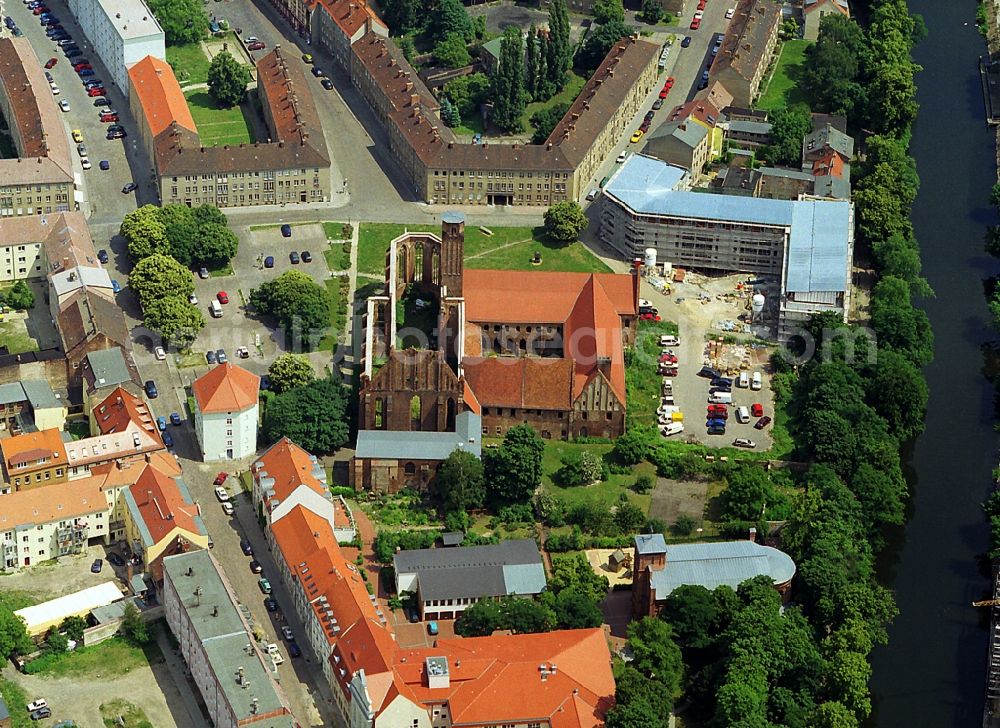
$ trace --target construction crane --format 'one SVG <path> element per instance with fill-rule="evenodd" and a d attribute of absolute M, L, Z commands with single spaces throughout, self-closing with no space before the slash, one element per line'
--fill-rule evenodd
<path fill-rule="evenodd" d="M 1000 599 L 989 599 L 987 600 L 973 601 L 972 604 L 973 607 L 987 607 L 1000 606 Z"/>

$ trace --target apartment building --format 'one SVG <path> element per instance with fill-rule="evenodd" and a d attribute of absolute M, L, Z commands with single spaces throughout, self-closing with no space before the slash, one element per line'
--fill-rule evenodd
<path fill-rule="evenodd" d="M 178 644 L 178 649 L 202 698 L 212 725 L 218 728 L 234 728 L 259 725 L 263 728 L 292 728 L 296 725 L 284 693 L 275 681 L 276 673 L 269 658 L 262 654 L 252 630 L 240 611 L 233 589 L 210 553 L 204 549 L 170 556 L 163 560 L 164 581 L 162 595 L 166 621 Z"/>
<path fill-rule="evenodd" d="M 68 411 L 65 399 L 56 396 L 48 382 L 44 380 L 24 380 L 0 385 L 0 432 L 6 431 L 15 434 L 52 429 L 62 430 Z"/>
<path fill-rule="evenodd" d="M 803 23 L 803 36 L 805 40 L 817 41 L 822 19 L 828 15 L 840 15 L 846 18 L 850 18 L 850 12 L 848 0 L 804 0 L 802 9 Z"/>
<path fill-rule="evenodd" d="M 761 85 L 776 49 L 782 17 L 780 4 L 771 0 L 738 0 L 734 17 L 729 23 L 719 51 L 710 67 L 710 80 L 721 82 L 732 97 L 732 105 L 750 108 L 759 94 Z"/>
<path fill-rule="evenodd" d="M 195 430 L 204 461 L 231 460 L 250 456 L 256 452 L 260 377 L 228 362 L 219 365 L 191 383 L 195 402 Z"/>
<path fill-rule="evenodd" d="M 341 68 L 349 69 L 351 65 L 351 46 L 370 32 L 385 38 L 389 38 L 389 30 L 374 11 L 370 8 L 365 0 L 321 0 L 314 5 L 312 37 L 321 47 L 332 55 Z M 281 4 L 281 0 L 276 0 L 277 4 Z"/>
<path fill-rule="evenodd" d="M 132 92 L 130 105 L 140 127 L 139 135 L 154 162 L 162 204 L 212 205 L 223 207 L 329 201 L 331 197 L 330 160 L 324 134 L 307 80 L 297 59 L 290 61 L 278 47 L 256 62 L 257 93 L 270 137 L 269 142 L 204 147 L 179 85 L 170 66 L 155 57 L 146 57 L 128 71 Z"/>
<path fill-rule="evenodd" d="M 143 0 L 69 0 L 68 5 L 95 53 L 102 61 L 110 76 L 123 95 L 128 98 L 130 91 L 127 69 L 147 56 L 165 59 L 165 34 L 153 14 Z"/>
<path fill-rule="evenodd" d="M 42 67 L 27 38 L 0 38 L 0 112 L 7 123 L 16 154 L 13 158 L 0 159 L 0 217 L 27 216 L 72 210 L 76 203 L 72 156 L 60 111 L 46 81 Z M 13 265 L 12 270 L 23 267 L 27 278 L 31 268 L 25 255 L 25 266 Z"/>
<path fill-rule="evenodd" d="M 132 343 L 127 324 L 122 311 L 114 300 L 102 294 L 100 290 L 84 287 L 74 291 L 62 306 L 55 319 L 66 361 L 69 386 L 74 389 L 82 385 L 81 365 L 84 358 L 91 352 L 119 347 L 127 354 L 131 352 Z"/>
<path fill-rule="evenodd" d="M 61 431 L 57 429 L 51 429 L 35 432 L 25 433 L 0 440 L 0 453 L 2 461 L 3 482 L 7 492 L 27 490 L 60 483 L 65 483 L 69 478 L 67 457 L 64 443 L 61 437 Z"/>

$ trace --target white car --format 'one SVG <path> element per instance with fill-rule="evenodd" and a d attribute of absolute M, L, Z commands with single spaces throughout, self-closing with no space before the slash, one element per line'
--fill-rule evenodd
<path fill-rule="evenodd" d="M 166 359 L 166 354 L 165 349 L 161 346 L 157 346 L 154 350 L 154 355 L 156 359 L 162 361 Z"/>
<path fill-rule="evenodd" d="M 193 293 L 189 295 L 189 303 L 192 305 L 196 305 L 198 304 L 198 300 L 197 296 Z"/>
<path fill-rule="evenodd" d="M 675 347 L 680 345 L 680 341 L 679 337 L 671 335 L 661 335 L 659 343 L 661 347 Z"/>
<path fill-rule="evenodd" d="M 67 112 L 71 111 L 71 107 L 69 102 L 65 98 L 58 103 L 60 108 L 63 112 Z"/>
<path fill-rule="evenodd" d="M 285 640 L 290 641 L 294 641 L 294 634 L 291 629 L 291 628 L 286 625 L 281 628 L 282 634 Z"/>
<path fill-rule="evenodd" d="M 734 16 L 735 12 L 735 8 L 731 8 L 726 11 L 725 18 L 728 19 L 732 19 Z"/>
<path fill-rule="evenodd" d="M 50 88 L 53 95 L 58 95 L 60 94 L 60 90 L 58 86 L 53 82 L 54 83 L 50 83 Z"/>
<path fill-rule="evenodd" d="M 620 164 L 624 163 L 628 156 L 628 152 L 626 151 L 622 151 L 618 156 L 616 160 L 616 162 Z"/>
<path fill-rule="evenodd" d="M 92 168 L 92 165 L 88 157 L 81 157 L 81 165 L 84 170 L 88 170 Z"/>
<path fill-rule="evenodd" d="M 229 516 L 233 515 L 234 509 L 232 503 L 228 501 L 224 501 L 221 506 L 224 514 Z"/>
<path fill-rule="evenodd" d="M 44 708 L 48 707 L 47 700 L 40 698 L 33 701 L 26 706 L 27 711 L 30 712 Z"/>
<path fill-rule="evenodd" d="M 733 442 L 733 446 L 742 448 L 751 449 L 757 448 L 756 442 L 745 438 L 736 438 Z"/>
<path fill-rule="evenodd" d="M 639 297 L 638 303 L 639 307 L 650 307 L 650 309 L 653 305 L 652 302 L 646 299 L 640 298 Z"/>
<path fill-rule="evenodd" d="M 220 502 L 225 502 L 229 500 L 229 496 L 225 488 L 221 486 L 215 488 L 215 493 L 217 497 Z"/>

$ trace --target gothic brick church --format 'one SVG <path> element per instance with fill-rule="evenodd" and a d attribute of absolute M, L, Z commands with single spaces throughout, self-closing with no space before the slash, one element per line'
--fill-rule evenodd
<path fill-rule="evenodd" d="M 464 215 L 445 212 L 440 236 L 429 233 L 407 233 L 392 241 L 386 259 L 384 293 L 368 298 L 360 398 L 359 451 L 366 440 L 397 443 L 383 448 L 366 448 L 371 461 L 398 462 L 384 470 L 372 469 L 373 462 L 355 466 L 357 486 L 371 487 L 372 473 L 381 473 L 379 488 L 426 487 L 432 482 L 435 463 L 399 463 L 392 452 L 413 454 L 413 444 L 433 433 L 455 433 L 468 427 L 467 419 L 457 426 L 463 413 L 479 420 L 482 436 L 502 437 L 510 426 L 527 422 L 545 438 L 616 437 L 624 431 L 626 403 L 624 349 L 634 343 L 638 308 L 638 275 L 536 272 L 464 269 Z M 406 320 L 416 301 L 421 319 L 436 322 L 429 330 L 414 330 Z M 397 434 L 390 438 L 365 431 L 389 431 Z M 472 444 L 455 440 L 454 448 Z"/>

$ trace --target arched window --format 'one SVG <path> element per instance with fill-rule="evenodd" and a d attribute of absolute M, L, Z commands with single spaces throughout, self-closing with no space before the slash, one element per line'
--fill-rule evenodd
<path fill-rule="evenodd" d="M 410 429 L 413 430 L 421 430 L 422 415 L 421 414 L 421 401 L 419 395 L 415 395 L 411 398 L 410 405 L 411 424 Z"/>
<path fill-rule="evenodd" d="M 411 476 L 415 475 L 416 471 L 416 465 L 412 462 L 407 462 L 404 467 L 404 472 L 406 476 Z"/>

